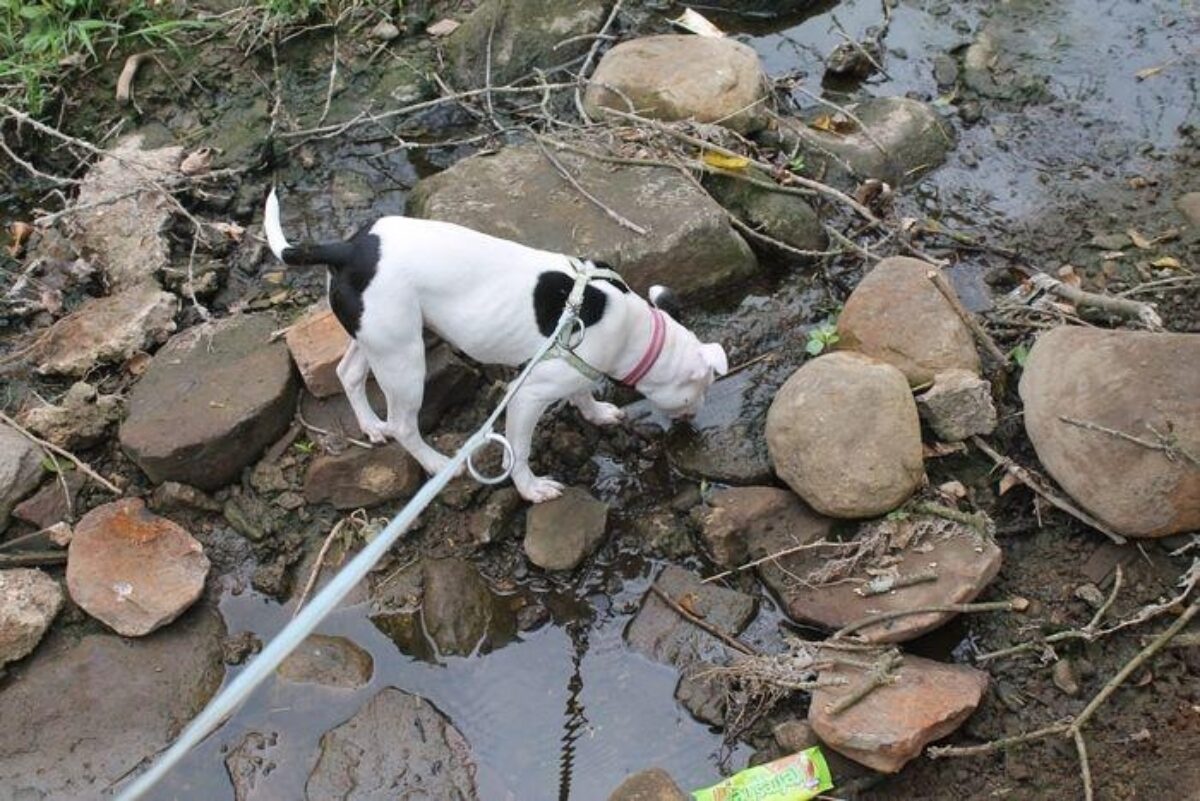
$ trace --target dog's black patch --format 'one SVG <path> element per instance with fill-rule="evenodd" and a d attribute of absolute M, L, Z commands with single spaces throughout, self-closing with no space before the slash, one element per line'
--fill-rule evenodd
<path fill-rule="evenodd" d="M 544 336 L 549 336 L 553 333 L 574 285 L 574 278 L 566 272 L 548 271 L 540 274 L 533 292 L 533 303 L 538 330 Z M 580 318 L 586 327 L 592 326 L 602 318 L 607 304 L 607 297 L 603 291 L 588 285 L 584 290 Z"/>
<path fill-rule="evenodd" d="M 380 238 L 370 232 L 371 226 L 367 226 L 345 242 L 321 244 L 303 244 L 285 249 L 282 254 L 283 262 L 290 264 L 326 264 L 330 271 L 329 300 L 333 313 L 351 337 L 357 337 L 363 310 L 363 294 L 370 284 L 375 275 L 380 255 Z"/>

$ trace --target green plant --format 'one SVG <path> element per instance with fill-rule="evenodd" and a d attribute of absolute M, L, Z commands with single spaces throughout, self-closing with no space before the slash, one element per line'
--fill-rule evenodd
<path fill-rule="evenodd" d="M 1029 348 L 1023 343 L 1016 345 L 1009 354 L 1015 364 L 1024 369 L 1029 353 Z"/>
<path fill-rule="evenodd" d="M 836 329 L 836 322 L 828 320 L 809 330 L 805 350 L 810 356 L 816 356 L 837 343 L 840 339 Z"/>
<path fill-rule="evenodd" d="M 49 99 L 58 91 L 65 71 L 105 57 L 117 48 L 126 44 L 155 48 L 176 48 L 176 35 L 184 30 L 209 25 L 204 21 L 178 19 L 171 16 L 169 6 L 159 0 L 131 0 L 125 3 L 105 0 L 0 0 L 0 97 L 35 115 L 43 113 Z"/>
<path fill-rule="evenodd" d="M 801 153 L 796 155 L 790 159 L 787 165 L 792 172 L 801 173 L 806 169 L 806 163 L 804 154 Z"/>

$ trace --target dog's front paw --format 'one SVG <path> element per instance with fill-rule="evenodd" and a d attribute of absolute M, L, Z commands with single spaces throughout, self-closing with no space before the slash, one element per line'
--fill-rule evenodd
<path fill-rule="evenodd" d="M 387 441 L 386 424 L 380 421 L 364 424 L 360 424 L 363 434 L 367 437 L 368 441 L 374 444 L 382 444 Z"/>
<path fill-rule="evenodd" d="M 527 480 L 514 480 L 517 489 L 522 498 L 533 503 L 541 503 L 561 497 L 564 487 L 561 483 L 551 479 L 542 477 L 530 476 Z"/>
<path fill-rule="evenodd" d="M 613 404 L 605 402 L 596 402 L 588 412 L 586 419 L 591 423 L 598 426 L 609 426 L 618 424 L 625 420 L 625 412 L 620 408 Z"/>

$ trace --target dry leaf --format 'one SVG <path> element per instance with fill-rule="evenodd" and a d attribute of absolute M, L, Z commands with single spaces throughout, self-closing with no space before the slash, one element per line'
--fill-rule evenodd
<path fill-rule="evenodd" d="M 965 452 L 966 448 L 965 444 L 961 442 L 949 443 L 935 441 L 931 443 L 923 443 L 923 458 L 926 459 L 938 458 L 946 456 Z"/>
<path fill-rule="evenodd" d="M 1102 251 L 1100 255 L 1101 260 L 1108 261 L 1121 259 L 1124 254 L 1120 251 Z"/>
<path fill-rule="evenodd" d="M 10 257 L 17 258 L 22 251 L 26 242 L 32 234 L 34 230 L 34 226 L 27 222 L 20 221 L 10 224 L 9 229 L 9 234 L 11 238 L 11 242 L 6 249 Z"/>
<path fill-rule="evenodd" d="M 245 231 L 244 227 L 234 222 L 218 222 L 209 224 L 211 228 L 225 235 L 235 242 L 241 241 Z"/>
<path fill-rule="evenodd" d="M 944 483 L 938 486 L 939 493 L 948 498 L 954 500 L 960 500 L 966 498 L 968 493 L 966 487 L 959 481 L 953 480 Z"/>
<path fill-rule="evenodd" d="M 462 24 L 452 19 L 445 18 L 425 28 L 426 32 L 429 36 L 438 37 L 443 37 L 448 36 L 452 33 Z"/>
<path fill-rule="evenodd" d="M 1021 483 L 1017 478 L 1010 473 L 1005 473 L 1000 480 L 999 485 L 998 494 L 1002 496 L 1015 486 Z"/>
<path fill-rule="evenodd" d="M 132 376 L 137 377 L 144 373 L 151 361 L 151 355 L 143 351 L 138 351 L 131 356 L 123 365 L 123 369 Z"/>
<path fill-rule="evenodd" d="M 706 617 L 697 607 L 698 597 L 693 593 L 688 593 L 677 600 L 678 606 L 695 617 L 700 618 Z"/>
<path fill-rule="evenodd" d="M 820 115 L 809 123 L 809 127 L 828 133 L 841 134 L 853 133 L 857 128 L 854 122 L 843 114 L 839 113 L 834 115 L 826 114 Z"/>
<path fill-rule="evenodd" d="M 1059 279 L 1065 284 L 1078 288 L 1082 287 L 1082 280 L 1076 271 L 1073 265 L 1065 264 L 1059 268 L 1057 272 Z"/>
<path fill-rule="evenodd" d="M 741 170 L 747 167 L 750 163 L 750 159 L 739 156 L 730 156 L 712 151 L 705 151 L 702 155 L 702 160 L 705 164 L 719 169 L 730 170 Z"/>
<path fill-rule="evenodd" d="M 213 154 L 212 148 L 202 147 L 191 153 L 185 158 L 180 165 L 180 171 L 183 175 L 192 176 L 209 171 L 211 165 Z"/>
<path fill-rule="evenodd" d="M 1157 185 L 1157 180 L 1153 178 L 1147 178 L 1141 175 L 1132 177 L 1128 181 L 1128 185 L 1133 189 L 1137 190 Z"/>
<path fill-rule="evenodd" d="M 1152 242 L 1135 229 L 1131 228 L 1126 232 L 1130 239 L 1137 248 L 1144 250 L 1152 248 Z"/>
<path fill-rule="evenodd" d="M 1139 82 L 1158 74 L 1164 70 L 1166 65 L 1161 65 L 1153 67 L 1147 68 L 1140 70 L 1135 73 L 1135 77 Z"/>
<path fill-rule="evenodd" d="M 724 38 L 724 32 L 700 13 L 688 7 L 679 18 L 670 20 L 672 24 L 699 36 L 713 38 Z"/>
<path fill-rule="evenodd" d="M 1177 258 L 1166 256 L 1155 260 L 1151 264 L 1152 267 L 1163 269 L 1182 269 L 1182 264 Z"/>

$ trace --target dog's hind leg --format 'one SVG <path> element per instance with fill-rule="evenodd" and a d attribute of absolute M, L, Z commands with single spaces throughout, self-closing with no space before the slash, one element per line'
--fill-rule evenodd
<path fill-rule="evenodd" d="M 423 398 L 425 371 L 425 347 L 419 328 L 416 336 L 402 343 L 395 343 L 383 353 L 370 355 L 371 368 L 385 396 L 387 405 L 387 420 L 384 426 L 385 432 L 401 444 L 431 476 L 441 470 L 450 459 L 434 449 L 421 438 L 418 426 L 418 417 Z"/>
<path fill-rule="evenodd" d="M 570 397 L 570 401 L 588 422 L 598 426 L 606 426 L 618 424 L 625 419 L 625 413 L 620 408 L 613 404 L 596 400 L 590 390 L 584 392 L 576 393 Z"/>
<path fill-rule="evenodd" d="M 372 443 L 383 443 L 386 439 L 385 424 L 378 417 L 369 404 L 366 389 L 366 384 L 369 373 L 369 365 L 365 354 L 355 339 L 351 339 L 349 347 L 337 366 L 336 371 L 360 428 Z"/>

